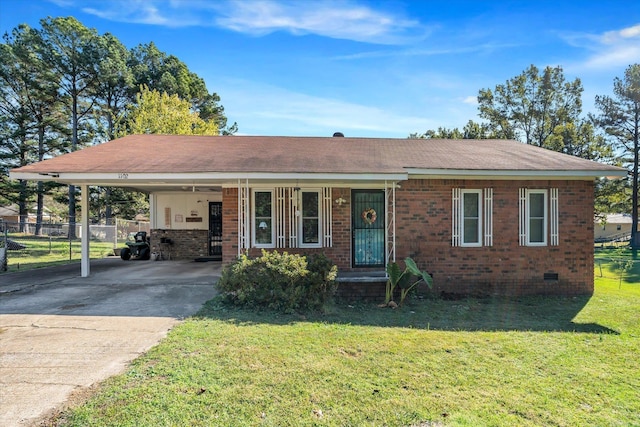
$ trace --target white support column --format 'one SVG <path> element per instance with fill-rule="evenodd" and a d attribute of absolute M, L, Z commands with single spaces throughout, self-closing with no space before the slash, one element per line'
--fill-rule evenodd
<path fill-rule="evenodd" d="M 81 225 L 82 223 L 81 232 L 81 277 L 88 277 L 90 274 L 90 251 L 89 214 L 89 187 L 85 184 L 81 184 Z"/>
<path fill-rule="evenodd" d="M 386 222 L 385 231 L 385 266 L 392 262 L 396 262 L 396 208 L 395 193 L 397 182 L 393 182 L 389 183 L 385 180 L 385 218 Z"/>

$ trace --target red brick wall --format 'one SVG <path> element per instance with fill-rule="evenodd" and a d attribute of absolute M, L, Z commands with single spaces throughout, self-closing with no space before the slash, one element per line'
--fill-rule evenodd
<path fill-rule="evenodd" d="M 515 295 L 538 294 L 560 294 L 564 295 L 591 294 L 593 290 L 593 209 L 594 189 L 592 181 L 516 181 L 413 180 L 402 183 L 402 188 L 396 192 L 397 256 L 399 260 L 411 255 L 420 267 L 434 274 L 434 291 L 452 293 Z M 493 247 L 452 247 L 451 242 L 451 192 L 454 187 L 473 189 L 493 187 Z M 558 246 L 531 247 L 519 245 L 518 231 L 519 193 L 521 187 L 536 189 L 559 188 L 559 230 L 560 240 Z M 544 281 L 544 273 L 558 273 L 558 281 Z"/>
<path fill-rule="evenodd" d="M 165 258 L 169 257 L 174 260 L 192 260 L 201 257 L 208 257 L 208 230 L 199 230 L 189 229 L 185 230 L 175 229 L 152 229 L 150 236 L 151 252 L 162 253 Z M 161 244 L 161 238 L 170 239 L 171 244 Z"/>
<path fill-rule="evenodd" d="M 521 181 L 410 180 L 401 183 L 401 188 L 396 191 L 396 257 L 399 261 L 410 255 L 423 268 L 434 275 L 434 292 L 488 295 L 560 294 L 565 295 L 591 294 L 593 290 L 593 210 L 594 188 L 592 181 Z M 451 247 L 452 212 L 451 192 L 454 187 L 473 189 L 493 188 L 493 247 Z M 540 189 L 559 188 L 559 228 L 560 240 L 558 246 L 528 247 L 519 245 L 518 234 L 519 187 Z M 340 206 L 332 204 L 333 226 L 333 247 L 318 249 L 279 249 L 293 253 L 323 252 L 337 264 L 340 271 L 351 271 L 351 189 L 335 188 L 331 191 L 333 200 L 341 197 L 348 202 Z M 223 262 L 230 262 L 238 254 L 237 188 L 223 189 Z M 544 281 L 544 273 L 558 273 L 558 280 Z M 258 255 L 260 251 L 252 248 L 250 255 Z"/>

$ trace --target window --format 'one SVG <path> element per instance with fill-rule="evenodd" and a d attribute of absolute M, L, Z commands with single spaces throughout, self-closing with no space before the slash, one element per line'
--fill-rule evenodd
<path fill-rule="evenodd" d="M 481 246 L 481 213 L 480 206 L 481 190 L 462 190 L 462 211 L 461 246 Z"/>
<path fill-rule="evenodd" d="M 321 208 L 321 198 L 319 190 L 306 191 L 308 190 L 301 190 L 300 217 L 300 247 L 321 247 L 321 232 L 320 228 L 321 220 L 320 216 Z"/>
<path fill-rule="evenodd" d="M 253 225 L 252 229 L 253 243 L 253 247 L 264 248 L 269 248 L 274 247 L 273 206 L 273 191 L 269 190 L 255 190 L 253 193 Z"/>
<path fill-rule="evenodd" d="M 558 228 L 559 219 L 558 216 L 558 188 L 553 188 L 549 190 L 541 189 L 526 189 L 522 188 L 520 191 L 520 245 L 527 246 L 546 246 L 548 243 L 547 239 L 550 237 L 550 244 L 555 246 L 559 243 Z"/>
<path fill-rule="evenodd" d="M 261 248 L 309 248 L 332 247 L 332 192 L 330 187 L 318 188 L 281 187 L 249 189 L 249 186 L 239 186 L 238 211 L 238 248 L 246 249 L 250 247 Z"/>
<path fill-rule="evenodd" d="M 492 246 L 492 205 L 493 191 L 490 187 L 483 190 L 477 189 L 464 189 L 454 188 L 452 191 L 453 205 L 452 220 L 453 218 L 452 246 Z"/>
<path fill-rule="evenodd" d="M 528 228 L 527 233 L 527 245 L 546 245 L 547 225 L 546 217 L 547 205 L 547 193 L 543 190 L 532 190 L 528 193 L 527 208 L 527 224 Z"/>

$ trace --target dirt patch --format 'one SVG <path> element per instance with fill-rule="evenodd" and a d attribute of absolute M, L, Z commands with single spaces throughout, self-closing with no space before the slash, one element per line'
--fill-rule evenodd
<path fill-rule="evenodd" d="M 78 387 L 72 392 L 64 403 L 47 411 L 37 419 L 29 426 L 33 427 L 57 427 L 66 421 L 66 416 L 69 410 L 82 405 L 86 402 L 99 391 L 101 385 L 97 384 L 89 387 Z"/>

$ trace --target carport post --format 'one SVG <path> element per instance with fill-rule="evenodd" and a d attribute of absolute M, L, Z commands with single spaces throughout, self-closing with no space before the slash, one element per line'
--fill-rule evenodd
<path fill-rule="evenodd" d="M 89 244 L 90 246 L 89 231 L 90 226 L 89 223 L 89 189 L 88 185 L 84 184 L 81 187 L 81 225 L 82 223 L 81 232 L 81 277 L 88 277 L 90 273 L 90 259 Z"/>

